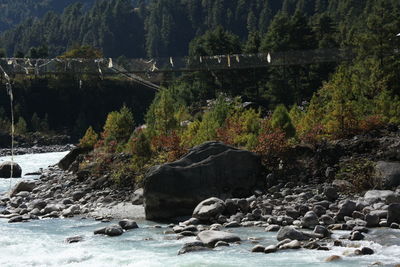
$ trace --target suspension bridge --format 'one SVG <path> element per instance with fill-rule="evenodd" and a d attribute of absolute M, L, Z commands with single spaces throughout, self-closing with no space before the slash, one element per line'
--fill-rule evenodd
<path fill-rule="evenodd" d="M 60 75 L 64 74 L 85 75 L 98 75 L 101 77 L 119 75 L 125 78 L 154 90 L 160 90 L 159 86 L 151 81 L 152 76 L 162 73 L 178 73 L 203 71 L 214 72 L 212 71 L 253 69 L 273 67 L 304 65 L 347 61 L 354 58 L 354 53 L 349 49 L 318 49 L 316 50 L 294 51 L 252 54 L 244 54 L 222 55 L 198 57 L 168 57 L 149 59 L 115 59 L 111 58 L 91 59 L 69 58 L 36 59 L 30 58 L 0 58 L 0 75 L 8 81 L 12 75 L 32 75 L 36 76 L 45 75 Z"/>

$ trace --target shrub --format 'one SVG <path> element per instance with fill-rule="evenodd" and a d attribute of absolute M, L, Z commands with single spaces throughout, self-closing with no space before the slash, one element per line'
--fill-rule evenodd
<path fill-rule="evenodd" d="M 23 117 L 19 117 L 18 121 L 15 126 L 15 133 L 22 135 L 27 133 L 27 124 Z"/>
<path fill-rule="evenodd" d="M 285 106 L 281 104 L 276 107 L 272 115 L 271 120 L 271 124 L 272 128 L 276 129 L 280 129 L 285 133 L 286 137 L 291 138 L 289 137 L 294 137 L 296 133 L 296 131 L 293 125 L 290 117 L 288 111 Z"/>
<path fill-rule="evenodd" d="M 85 148 L 94 148 L 95 145 L 98 141 L 98 135 L 93 129 L 91 125 L 86 131 L 84 136 L 80 140 L 79 146 Z"/>
<path fill-rule="evenodd" d="M 152 143 L 153 147 L 159 152 L 166 152 L 168 156 L 167 155 L 167 160 L 170 162 L 174 161 L 178 159 L 186 153 L 186 151 L 181 144 L 181 139 L 177 134 L 175 131 L 168 135 L 163 135 L 157 136 L 153 138 Z"/>
<path fill-rule="evenodd" d="M 106 145 L 110 144 L 112 141 L 118 144 L 127 142 L 132 133 L 134 129 L 134 121 L 132 112 L 124 105 L 119 111 L 114 111 L 108 114 L 106 122 L 104 126 L 104 130 L 102 136 L 104 140 Z"/>

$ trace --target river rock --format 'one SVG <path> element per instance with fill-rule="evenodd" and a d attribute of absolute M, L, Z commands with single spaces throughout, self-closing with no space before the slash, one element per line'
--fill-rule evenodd
<path fill-rule="evenodd" d="M 301 247 L 301 243 L 297 240 L 293 240 L 288 243 L 281 245 L 279 248 L 283 250 L 286 249 L 300 249 Z"/>
<path fill-rule="evenodd" d="M 74 237 L 69 237 L 65 239 L 65 242 L 70 244 L 73 243 L 77 243 L 83 241 L 83 237 L 81 236 L 72 236 Z"/>
<path fill-rule="evenodd" d="M 366 247 L 363 247 L 361 250 L 361 254 L 364 255 L 372 255 L 374 254 L 374 250 L 370 248 Z"/>
<path fill-rule="evenodd" d="M 393 223 L 400 223 L 400 203 L 394 203 L 389 205 L 387 215 L 387 224 L 390 225 Z"/>
<path fill-rule="evenodd" d="M 281 226 L 277 225 L 270 225 L 266 227 L 265 230 L 265 231 L 270 232 L 278 232 L 280 230 Z"/>
<path fill-rule="evenodd" d="M 300 231 L 297 230 L 292 227 L 288 226 L 285 226 L 280 229 L 277 234 L 277 239 L 278 241 L 282 241 L 286 239 L 304 241 L 310 239 Z"/>
<path fill-rule="evenodd" d="M 365 216 L 366 226 L 367 227 L 377 227 L 379 226 L 380 218 L 379 216 L 375 214 L 376 215 L 372 214 L 368 214 Z"/>
<path fill-rule="evenodd" d="M 394 191 L 388 190 L 369 190 L 364 194 L 364 198 L 367 203 L 371 204 L 375 203 L 379 201 L 385 201 L 388 196 L 394 194 Z"/>
<path fill-rule="evenodd" d="M 353 201 L 349 200 L 345 200 L 343 204 L 341 205 L 338 213 L 337 216 L 339 220 L 343 220 L 344 218 L 344 216 L 352 216 L 352 214 L 356 209 L 356 203 Z"/>
<path fill-rule="evenodd" d="M 129 230 L 139 228 L 136 222 L 132 220 L 126 219 L 119 221 L 118 225 L 119 224 L 124 230 Z"/>
<path fill-rule="evenodd" d="M 315 226 L 315 227 L 313 232 L 317 234 L 321 234 L 324 238 L 329 237 L 330 237 L 331 233 L 329 230 L 324 227 L 320 225 L 319 225 Z"/>
<path fill-rule="evenodd" d="M 138 188 L 140 189 L 135 190 L 132 197 L 132 204 L 137 205 L 142 205 L 143 203 L 143 188 Z"/>
<path fill-rule="evenodd" d="M 209 251 L 211 249 L 207 247 L 206 248 L 205 244 L 199 241 L 193 241 L 195 242 L 185 243 L 183 246 L 178 252 L 178 256 L 179 255 L 191 252 L 205 251 Z"/>
<path fill-rule="evenodd" d="M 197 238 L 207 246 L 212 247 L 219 241 L 224 241 L 229 243 L 232 242 L 241 241 L 240 237 L 234 234 L 221 231 L 206 230 L 201 232 L 197 235 Z"/>
<path fill-rule="evenodd" d="M 301 220 L 302 226 L 305 228 L 310 228 L 310 229 L 315 227 L 315 226 L 319 224 L 319 222 L 318 217 L 314 211 L 308 211 Z"/>
<path fill-rule="evenodd" d="M 85 154 L 91 151 L 91 148 L 84 148 L 79 147 L 72 149 L 63 159 L 62 158 L 58 164 L 59 168 L 60 168 L 63 170 L 68 170 L 72 163 L 77 159 L 79 155 L 84 154 Z"/>
<path fill-rule="evenodd" d="M 117 225 L 111 225 L 107 227 L 106 226 L 104 233 L 105 235 L 112 236 L 118 236 L 123 234 L 123 230 L 121 226 Z"/>
<path fill-rule="evenodd" d="M 10 178 L 11 176 L 11 166 L 13 170 L 12 172 L 12 176 L 13 178 L 17 178 L 21 177 L 22 173 L 22 171 L 21 167 L 17 163 L 8 161 L 0 164 L 0 178 Z"/>
<path fill-rule="evenodd" d="M 264 251 L 264 253 L 269 254 L 269 253 L 273 253 L 277 251 L 278 251 L 278 247 L 275 245 L 270 245 L 266 247 Z"/>
<path fill-rule="evenodd" d="M 363 234 L 357 231 L 355 231 L 351 234 L 350 239 L 350 240 L 355 241 L 363 240 L 366 237 Z"/>
<path fill-rule="evenodd" d="M 328 186 L 327 188 L 326 186 L 323 192 L 323 193 L 325 196 L 329 201 L 333 201 L 337 200 L 339 196 L 338 197 L 338 192 L 336 188 L 332 186 Z"/>
<path fill-rule="evenodd" d="M 261 178 L 261 161 L 259 156 L 251 152 L 237 149 L 223 144 L 219 142 L 208 142 L 194 148 L 180 160 L 151 168 L 144 179 L 144 200 L 146 219 L 152 220 L 161 219 L 169 219 L 177 217 L 191 215 L 196 205 L 205 199 L 212 197 L 217 197 L 221 199 L 232 197 L 242 198 L 252 195 L 253 190 L 262 182 Z"/>
<path fill-rule="evenodd" d="M 381 182 L 384 188 L 386 189 L 390 189 L 394 187 L 396 187 L 400 185 L 400 163 L 398 162 L 394 162 L 380 161 L 376 163 L 375 172 L 377 176 L 377 177 Z"/>
<path fill-rule="evenodd" d="M 336 255 L 333 255 L 328 257 L 323 261 L 327 262 L 331 262 L 338 261 L 342 259 L 340 256 Z"/>
<path fill-rule="evenodd" d="M 265 247 L 260 245 L 257 245 L 252 248 L 251 252 L 256 253 L 264 253 Z"/>
<path fill-rule="evenodd" d="M 11 197 L 13 197 L 17 195 L 18 193 L 23 192 L 32 192 L 33 190 L 36 186 L 36 182 L 34 181 L 20 181 L 19 183 L 15 185 L 11 192 Z"/>
<path fill-rule="evenodd" d="M 224 212 L 225 208 L 225 204 L 223 200 L 213 197 L 208 199 L 207 199 L 199 203 L 195 209 L 194 209 L 192 217 L 198 219 L 202 221 L 208 221 L 213 218 L 215 218 Z"/>

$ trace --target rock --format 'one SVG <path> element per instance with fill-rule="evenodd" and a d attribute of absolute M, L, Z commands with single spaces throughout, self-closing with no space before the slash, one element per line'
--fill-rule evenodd
<path fill-rule="evenodd" d="M 94 233 L 95 235 L 100 234 L 105 234 L 106 227 L 101 227 L 103 228 L 99 228 L 95 230 L 94 229 Z"/>
<path fill-rule="evenodd" d="M 393 223 L 400 223 L 400 203 L 394 203 L 389 205 L 387 215 L 387 224 L 390 225 Z"/>
<path fill-rule="evenodd" d="M 320 220 L 320 223 L 321 221 L 323 225 L 330 225 L 335 223 L 334 219 L 331 216 L 327 215 L 322 215 L 319 220 Z"/>
<path fill-rule="evenodd" d="M 278 247 L 274 245 L 270 245 L 266 247 L 264 251 L 264 253 L 269 254 L 269 253 L 273 253 L 277 251 L 278 251 Z"/>
<path fill-rule="evenodd" d="M 369 190 L 364 194 L 364 198 L 366 202 L 370 204 L 380 201 L 385 201 L 388 196 L 394 194 L 394 192 L 390 190 Z"/>
<path fill-rule="evenodd" d="M 24 220 L 23 217 L 24 216 L 15 216 L 8 220 L 8 223 L 13 223 L 22 222 Z"/>
<path fill-rule="evenodd" d="M 119 221 L 119 226 L 120 226 L 125 230 L 129 230 L 139 228 L 136 222 L 132 220 L 126 219 Z"/>
<path fill-rule="evenodd" d="M 340 256 L 336 255 L 333 255 L 328 257 L 323 261 L 327 262 L 331 262 L 338 261 L 342 259 Z"/>
<path fill-rule="evenodd" d="M 361 250 L 361 254 L 364 255 L 372 255 L 374 254 L 374 250 L 371 250 L 373 249 L 367 247 L 363 247 Z"/>
<path fill-rule="evenodd" d="M 175 162 L 153 167 L 149 170 L 144 180 L 144 200 L 146 219 L 152 220 L 161 219 L 169 219 L 181 216 L 190 215 L 198 203 L 210 197 L 217 197 L 221 199 L 225 199 L 231 197 L 243 198 L 251 195 L 254 189 L 261 182 L 261 161 L 259 156 L 254 153 L 234 148 L 218 142 L 207 142 L 190 150 L 183 158 Z"/>
<path fill-rule="evenodd" d="M 219 241 L 224 241 L 229 243 L 232 242 L 241 241 L 240 237 L 234 234 L 221 231 L 206 230 L 201 232 L 197 235 L 197 238 L 207 246 L 210 247 L 214 247 L 215 244 Z"/>
<path fill-rule="evenodd" d="M 400 203 L 400 194 L 396 193 L 394 193 L 389 195 L 388 195 L 385 200 L 385 204 L 389 205 L 393 203 Z"/>
<path fill-rule="evenodd" d="M 336 188 L 332 186 L 329 186 L 325 188 L 323 193 L 328 200 L 331 201 L 335 201 L 337 200 L 339 196 L 338 195 L 337 189 Z"/>
<path fill-rule="evenodd" d="M 351 183 L 345 180 L 344 180 L 337 179 L 332 182 L 332 185 L 337 187 L 340 191 L 347 191 L 353 189 L 354 187 Z"/>
<path fill-rule="evenodd" d="M 389 189 L 400 185 L 400 163 L 396 162 L 379 161 L 376 165 L 375 170 L 377 177 L 385 189 Z"/>
<path fill-rule="evenodd" d="M 206 247 L 204 243 L 197 241 L 193 242 L 192 242 L 184 244 L 182 248 L 178 251 L 178 255 L 179 255 L 191 252 L 205 251 L 209 251 L 210 249 Z"/>
<path fill-rule="evenodd" d="M 264 253 L 265 247 L 260 245 L 257 245 L 252 248 L 251 252 L 256 253 Z"/>
<path fill-rule="evenodd" d="M 18 193 L 23 192 L 32 192 L 32 191 L 36 186 L 36 182 L 34 181 L 20 181 L 19 183 L 15 185 L 11 192 L 10 196 L 13 197 L 17 195 Z"/>
<path fill-rule="evenodd" d="M 310 239 L 303 233 L 289 226 L 285 226 L 280 229 L 277 234 L 277 240 L 280 241 L 287 239 L 294 240 L 304 241 Z"/>
<path fill-rule="evenodd" d="M 81 199 L 85 194 L 85 192 L 83 191 L 77 191 L 72 194 L 72 199 L 75 201 L 77 201 Z"/>
<path fill-rule="evenodd" d="M 345 200 L 345 201 L 340 207 L 337 217 L 341 220 L 343 220 L 344 216 L 352 216 L 352 214 L 356 209 L 356 203 L 350 200 Z"/>
<path fill-rule="evenodd" d="M 240 210 L 244 213 L 248 212 L 250 207 L 249 202 L 245 199 L 240 199 L 237 201 L 237 205 Z"/>
<path fill-rule="evenodd" d="M 224 241 L 218 241 L 215 245 L 215 247 L 230 246 L 229 243 L 228 243 Z"/>
<path fill-rule="evenodd" d="M 315 205 L 313 208 L 314 213 L 319 217 L 325 214 L 326 212 L 326 208 L 320 205 Z"/>
<path fill-rule="evenodd" d="M 378 215 L 368 214 L 365 216 L 366 226 L 367 227 L 377 227 L 379 226 L 380 218 Z"/>
<path fill-rule="evenodd" d="M 20 166 L 17 163 L 13 162 L 7 161 L 0 164 L 0 178 L 10 178 L 11 176 L 14 178 L 20 178 L 22 174 L 22 170 Z M 11 173 L 11 168 L 12 170 L 12 176 Z M 20 190 L 23 191 L 25 190 Z"/>
<path fill-rule="evenodd" d="M 355 241 L 363 240 L 366 237 L 363 234 L 357 231 L 356 231 L 352 233 L 350 237 L 350 240 Z"/>
<path fill-rule="evenodd" d="M 301 243 L 297 240 L 292 240 L 292 241 L 281 246 L 279 248 L 283 250 L 286 249 L 300 249 L 301 247 Z"/>
<path fill-rule="evenodd" d="M 193 213 L 192 217 L 198 219 L 202 221 L 211 221 L 209 220 L 215 218 L 221 214 L 222 214 L 225 208 L 225 202 L 220 199 L 213 197 L 208 199 L 207 199 L 199 203 L 194 210 Z"/>
<path fill-rule="evenodd" d="M 73 149 L 62 159 L 60 161 L 58 164 L 59 168 L 60 168 L 63 170 L 68 170 L 72 163 L 77 159 L 79 155 L 84 154 L 85 154 L 91 151 L 91 149 L 89 148 L 82 148 L 78 147 Z"/>
<path fill-rule="evenodd" d="M 226 199 L 225 202 L 225 213 L 228 215 L 233 215 L 237 213 L 238 209 L 237 203 L 236 203 L 231 199 Z"/>
<path fill-rule="evenodd" d="M 142 205 L 143 203 L 143 188 L 138 188 L 140 189 L 135 190 L 132 197 L 132 204 L 137 205 Z"/>
<path fill-rule="evenodd" d="M 240 227 L 240 224 L 238 222 L 234 221 L 230 222 L 225 225 L 225 228 L 235 228 Z"/>
<path fill-rule="evenodd" d="M 319 224 L 318 216 L 312 211 L 308 211 L 301 220 L 302 224 L 302 225 L 304 228 L 308 228 L 312 229 L 313 228 L 317 225 Z"/>
<path fill-rule="evenodd" d="M 265 231 L 270 232 L 277 232 L 279 231 L 281 227 L 278 225 L 270 225 L 266 227 Z"/>
<path fill-rule="evenodd" d="M 324 227 L 320 225 L 319 225 L 315 226 L 315 227 L 313 232 L 317 234 L 321 234 L 324 238 L 332 236 L 331 235 L 331 234 L 329 230 Z"/>
<path fill-rule="evenodd" d="M 394 222 L 390 224 L 390 228 L 395 229 L 400 229 L 400 225 L 398 223 L 394 223 Z"/>
<path fill-rule="evenodd" d="M 81 236 L 76 236 L 72 237 L 69 237 L 65 239 L 65 242 L 70 244 L 71 243 L 77 243 L 83 241 L 83 237 Z"/>
<path fill-rule="evenodd" d="M 78 205 L 71 205 L 70 207 L 64 210 L 63 210 L 61 214 L 65 217 L 71 217 L 78 213 L 79 213 L 80 209 L 80 206 Z"/>
<path fill-rule="evenodd" d="M 114 236 L 118 236 L 123 234 L 123 230 L 121 226 L 117 225 L 111 225 L 105 228 L 105 235 L 112 236 L 112 237 Z"/>

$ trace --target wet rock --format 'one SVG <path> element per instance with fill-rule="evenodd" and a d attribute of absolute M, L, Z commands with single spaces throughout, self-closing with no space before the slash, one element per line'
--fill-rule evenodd
<path fill-rule="evenodd" d="M 101 227 L 103 228 L 99 228 L 95 230 L 94 231 L 95 236 L 96 235 L 101 234 L 105 234 L 106 227 Z"/>
<path fill-rule="evenodd" d="M 277 232 L 279 231 L 281 227 L 278 225 L 270 225 L 266 227 L 265 231 L 270 232 Z"/>
<path fill-rule="evenodd" d="M 24 216 L 15 216 L 8 220 L 8 223 L 13 223 L 22 222 L 24 220 L 23 217 Z"/>
<path fill-rule="evenodd" d="M 288 243 L 281 245 L 279 248 L 283 250 L 286 249 L 300 249 L 301 247 L 301 243 L 297 240 L 293 240 Z"/>
<path fill-rule="evenodd" d="M 362 240 L 366 237 L 363 234 L 357 231 L 356 231 L 352 233 L 350 237 L 351 242 L 352 241 L 357 241 Z"/>
<path fill-rule="evenodd" d="M 201 232 L 197 235 L 198 239 L 202 242 L 207 246 L 212 247 L 219 241 L 224 241 L 229 243 L 239 241 L 241 240 L 240 237 L 234 234 L 221 231 L 206 230 Z"/>
<path fill-rule="evenodd" d="M 287 239 L 293 240 L 297 240 L 301 241 L 308 240 L 309 238 L 301 232 L 289 226 L 285 226 L 280 229 L 277 234 L 277 240 L 280 241 Z"/>
<path fill-rule="evenodd" d="M 329 237 L 330 237 L 331 234 L 329 230 L 324 227 L 320 225 L 316 225 L 318 226 L 315 226 L 313 233 L 314 231 L 314 233 L 322 235 L 324 238 Z"/>
<path fill-rule="evenodd" d="M 196 242 L 185 243 L 182 248 L 178 251 L 178 255 L 185 254 L 185 253 L 203 251 L 208 251 L 211 249 L 207 247 L 206 248 L 205 244 L 199 241 L 194 241 Z"/>
<path fill-rule="evenodd" d="M 322 215 L 319 220 L 323 225 L 330 225 L 335 223 L 335 221 L 331 216 L 327 215 Z"/>
<path fill-rule="evenodd" d="M 363 247 L 361 250 L 361 255 L 372 255 L 374 254 L 374 250 L 371 250 L 373 249 L 367 247 Z"/>
<path fill-rule="evenodd" d="M 11 176 L 14 178 L 20 178 L 22 173 L 22 171 L 21 166 L 14 162 L 6 161 L 7 162 L 0 163 L 0 178 L 10 178 Z M 12 176 L 11 173 L 11 168 L 12 170 Z M 27 191 L 25 190 L 20 190 L 23 191 Z"/>
<path fill-rule="evenodd" d="M 398 223 L 394 223 L 394 222 L 390 224 L 390 228 L 395 229 L 400 229 L 400 225 Z"/>
<path fill-rule="evenodd" d="M 194 210 L 193 214 L 193 218 L 196 218 L 202 221 L 211 221 L 209 220 L 215 218 L 218 216 L 224 211 L 225 207 L 225 202 L 220 199 L 213 197 L 200 202 Z"/>
<path fill-rule="evenodd" d="M 319 224 L 318 216 L 317 216 L 315 212 L 311 211 L 308 211 L 301 220 L 302 224 L 302 225 L 304 228 L 308 228 L 312 229 L 313 228 L 317 225 Z"/>
<path fill-rule="evenodd" d="M 400 203 L 394 203 L 389 205 L 387 213 L 387 221 L 388 225 L 389 225 L 393 223 L 400 223 Z"/>
<path fill-rule="evenodd" d="M 234 221 L 230 222 L 226 224 L 225 223 L 225 228 L 235 228 L 240 227 L 240 224 L 238 222 Z"/>
<path fill-rule="evenodd" d="M 230 246 L 229 243 L 228 243 L 224 241 L 218 241 L 215 245 L 214 247 L 217 247 Z"/>
<path fill-rule="evenodd" d="M 275 245 L 270 245 L 266 247 L 264 251 L 264 253 L 269 254 L 269 253 L 273 253 L 277 251 L 278 251 L 278 247 Z"/>
<path fill-rule="evenodd" d="M 338 261 L 343 259 L 339 256 L 337 255 L 333 255 L 328 257 L 323 261 L 328 262 L 333 262 Z"/>
<path fill-rule="evenodd" d="M 264 253 L 265 247 L 260 245 L 257 245 L 252 248 L 251 252 L 256 253 Z"/>
<path fill-rule="evenodd" d="M 81 236 L 72 236 L 74 237 L 69 237 L 65 239 L 65 242 L 70 244 L 73 243 L 77 243 L 83 241 L 83 237 Z"/>
<path fill-rule="evenodd" d="M 122 227 L 121 228 L 125 230 L 129 230 L 139 228 L 136 222 L 132 220 L 126 219 L 119 221 L 118 225 Z"/>
<path fill-rule="evenodd" d="M 110 225 L 105 228 L 105 235 L 112 236 L 112 237 L 121 235 L 123 234 L 123 230 L 121 226 L 117 225 Z"/>
<path fill-rule="evenodd" d="M 22 192 L 32 192 L 32 191 L 36 186 L 36 182 L 34 181 L 22 181 L 15 185 L 11 192 L 10 196 L 13 197 Z"/>

